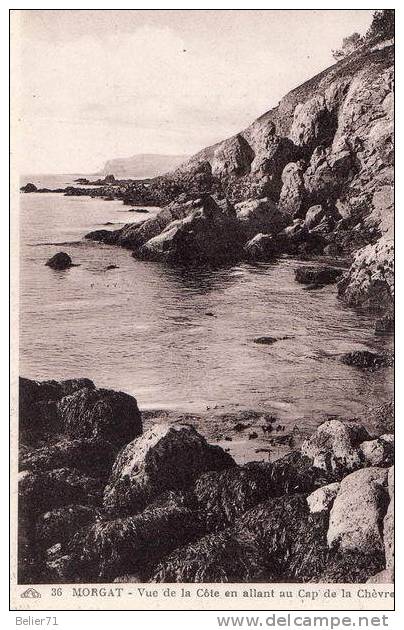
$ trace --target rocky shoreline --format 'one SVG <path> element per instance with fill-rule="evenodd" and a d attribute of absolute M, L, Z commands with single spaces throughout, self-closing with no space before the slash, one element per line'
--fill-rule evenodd
<path fill-rule="evenodd" d="M 127 394 L 97 388 L 89 379 L 38 382 L 20 378 L 19 533 L 19 583 L 108 582 L 304 582 L 391 582 L 393 578 L 393 501 L 394 440 L 392 405 L 375 410 L 378 432 L 371 435 L 357 420 L 329 419 L 304 441 L 301 448 L 271 462 L 252 462 L 239 466 L 225 449 L 212 445 L 189 423 L 150 422 L 145 430 L 135 399 Z"/>

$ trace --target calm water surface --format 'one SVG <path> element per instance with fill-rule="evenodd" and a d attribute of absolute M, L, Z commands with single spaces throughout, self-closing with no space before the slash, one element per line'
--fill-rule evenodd
<path fill-rule="evenodd" d="M 305 291 L 294 280 L 293 270 L 297 263 L 290 260 L 256 266 L 243 264 L 220 270 L 177 269 L 135 260 L 128 251 L 84 241 L 82 237 L 87 231 L 103 228 L 106 222 L 121 223 L 144 220 L 145 215 L 130 213 L 120 202 L 68 197 L 58 194 L 21 194 L 21 276 L 20 374 L 34 379 L 89 377 L 99 386 L 119 389 L 135 395 L 141 408 L 167 408 L 197 412 L 216 406 L 227 411 L 238 408 L 273 410 L 286 421 L 302 419 L 308 427 L 318 424 L 327 415 L 355 416 L 363 412 L 364 407 L 388 400 L 391 389 L 391 371 L 384 370 L 371 374 L 344 365 L 337 359 L 340 353 L 357 349 L 379 350 L 391 344 L 391 339 L 374 337 L 374 319 L 343 307 L 336 299 L 335 286 L 316 291 Z M 50 256 L 60 250 L 68 252 L 78 266 L 59 273 L 43 265 Z M 256 345 L 252 339 L 265 335 L 290 337 L 271 346 Z M 105 271 L 109 264 L 118 265 L 117 269 Z"/>

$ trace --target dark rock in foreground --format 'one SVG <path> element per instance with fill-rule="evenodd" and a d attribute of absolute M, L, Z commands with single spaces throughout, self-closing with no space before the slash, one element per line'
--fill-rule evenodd
<path fill-rule="evenodd" d="M 76 535 L 67 550 L 67 557 L 63 567 L 64 577 L 74 576 L 84 582 L 103 581 L 112 581 L 118 576 L 124 573 L 135 574 L 141 577 L 143 581 L 147 581 L 150 568 L 165 555 L 177 547 L 203 534 L 199 524 L 197 515 L 186 506 L 182 496 L 172 496 L 156 505 L 151 505 L 141 513 L 133 516 L 111 520 L 99 520 Z"/>
<path fill-rule="evenodd" d="M 295 270 L 295 280 L 301 284 L 316 285 L 334 284 L 343 273 L 342 269 L 331 267 L 302 267 Z"/>
<path fill-rule="evenodd" d="M 48 266 L 56 270 L 64 270 L 69 268 L 73 266 L 72 259 L 67 253 L 63 252 L 59 252 L 52 257 L 46 262 L 46 266 Z"/>
<path fill-rule="evenodd" d="M 394 436 L 385 431 L 378 437 L 370 436 L 360 423 L 337 420 L 326 421 L 303 444 L 302 453 L 295 451 L 273 462 L 252 462 L 239 467 L 223 449 L 211 445 L 190 425 L 156 425 L 141 436 L 142 426 L 135 399 L 125 394 L 98 389 L 87 379 L 38 382 L 21 379 L 20 432 L 19 521 L 18 582 L 31 583 L 105 582 L 120 580 L 135 582 L 252 582 L 385 581 L 391 579 L 394 560 L 393 527 L 393 478 Z M 276 419 L 254 412 L 269 425 Z M 382 407 L 379 411 L 382 426 L 385 416 Z M 241 417 L 250 417 L 253 412 L 245 411 Z"/>

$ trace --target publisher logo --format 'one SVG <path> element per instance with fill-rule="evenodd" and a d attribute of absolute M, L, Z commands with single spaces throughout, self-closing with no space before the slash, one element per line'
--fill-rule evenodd
<path fill-rule="evenodd" d="M 22 592 L 20 596 L 22 598 L 40 598 L 41 596 L 40 592 L 39 592 L 35 589 L 31 587 Z"/>

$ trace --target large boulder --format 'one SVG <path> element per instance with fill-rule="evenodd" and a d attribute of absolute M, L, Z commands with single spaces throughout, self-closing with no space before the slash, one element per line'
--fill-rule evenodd
<path fill-rule="evenodd" d="M 95 389 L 94 383 L 88 379 L 71 379 L 59 382 L 53 380 L 41 382 L 19 377 L 19 435 L 20 443 L 30 443 L 47 434 L 52 436 L 60 430 L 60 424 L 58 419 L 56 402 L 64 396 L 84 388 Z"/>
<path fill-rule="evenodd" d="M 72 394 L 64 397 L 57 402 L 57 412 L 60 419 L 62 432 L 66 435 L 73 438 L 89 438 L 106 440 L 117 446 L 122 446 L 141 434 L 142 430 L 141 416 L 137 406 L 137 402 L 135 398 L 123 392 L 116 392 L 112 390 L 83 388 Z"/>
<path fill-rule="evenodd" d="M 239 260 L 243 255 L 243 247 L 246 237 L 240 229 L 240 224 L 235 216 L 225 211 L 210 197 L 206 196 L 195 209 L 182 220 L 174 221 L 156 236 L 147 241 L 142 247 L 135 251 L 133 255 L 144 259 L 184 265 L 195 265 L 208 264 L 219 265 Z"/>
<path fill-rule="evenodd" d="M 224 469 L 235 465 L 233 459 L 218 446 L 209 445 L 203 437 L 190 425 L 174 425 L 163 424 L 154 426 L 129 444 L 121 451 L 115 463 L 104 494 L 104 506 L 120 514 L 137 512 L 165 490 L 182 489 L 190 486 L 197 477 L 208 471 Z"/>
<path fill-rule="evenodd" d="M 329 525 L 327 540 L 330 547 L 338 548 L 344 551 L 358 551 L 366 554 L 384 552 L 384 544 L 382 534 L 383 519 L 385 515 L 388 502 L 388 470 L 384 468 L 369 467 L 353 472 L 343 479 L 338 493 L 330 513 Z"/>
<path fill-rule="evenodd" d="M 370 439 L 368 432 L 362 425 L 355 421 L 343 421 L 334 419 L 327 421 L 320 425 L 317 429 L 308 439 L 304 441 L 301 447 L 302 454 L 308 457 L 312 460 L 313 466 L 334 473 L 338 476 L 358 468 L 362 465 L 362 459 L 359 449 L 359 445 L 366 440 Z"/>
<path fill-rule="evenodd" d="M 323 207 L 320 205 L 310 206 L 305 216 L 304 224 L 309 230 L 313 228 L 318 225 L 325 214 Z"/>
<path fill-rule="evenodd" d="M 385 435 L 373 440 L 369 440 L 362 442 L 359 448 L 364 461 L 368 466 L 385 467 L 393 466 L 394 460 L 394 436 L 390 434 Z"/>
<path fill-rule="evenodd" d="M 38 190 L 36 185 L 30 182 L 20 188 L 20 191 L 26 193 L 38 192 L 36 191 Z"/>

